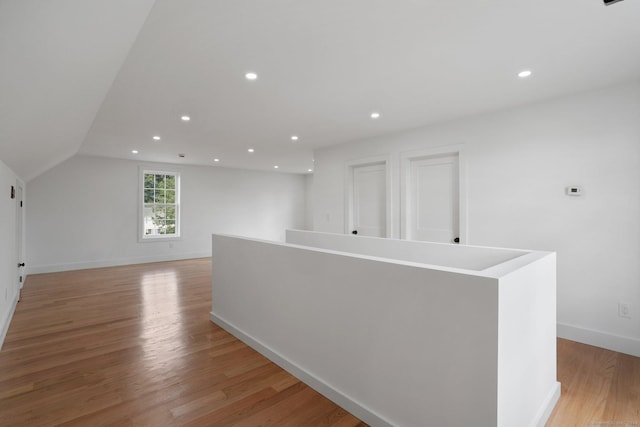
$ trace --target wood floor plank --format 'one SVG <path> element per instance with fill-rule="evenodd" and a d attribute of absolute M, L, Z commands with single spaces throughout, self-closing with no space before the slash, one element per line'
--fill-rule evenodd
<path fill-rule="evenodd" d="M 276 426 L 289 426 L 300 425 L 307 420 L 299 420 L 296 422 L 287 422 L 286 419 L 296 412 L 302 406 L 311 404 L 315 397 L 314 391 L 306 387 L 302 387 L 299 391 L 276 403 L 275 402 L 250 416 L 245 418 L 233 425 L 237 427 L 252 427 L 259 425 L 263 427 Z"/>
<path fill-rule="evenodd" d="M 333 419 L 335 413 L 347 413 L 220 328 L 210 322 L 211 292 L 211 259 L 196 259 L 183 261 L 87 270 L 29 276 L 0 354 L 0 425 L 23 426 L 146 426 L 216 425 L 224 420 L 261 426 L 286 417 L 297 407 L 307 405 L 305 415 L 317 419 Z"/>
<path fill-rule="evenodd" d="M 206 259 L 200 259 L 36 275 L 29 275 L 0 355 L 0 426 L 17 426 L 253 426 L 366 427 L 365 423 L 334 404 L 208 320 L 211 303 L 211 262 Z M 558 340 L 558 375 L 562 385 L 562 396 L 547 425 L 553 427 L 605 425 L 640 427 L 640 358 L 634 357 L 565 340 Z"/>
<path fill-rule="evenodd" d="M 611 398 L 607 400 L 605 408 L 602 415 L 602 419 L 609 420 L 615 425 L 635 424 L 636 426 L 640 426 L 640 363 L 638 363 L 637 358 L 624 354 L 617 354 L 617 365 L 612 380 L 609 392 Z"/>
<path fill-rule="evenodd" d="M 547 427 L 588 426 L 609 426 L 632 427 L 640 426 L 640 358 L 567 340 L 558 339 L 558 379 L 562 385 L 562 395 L 556 407 L 547 423 Z"/>

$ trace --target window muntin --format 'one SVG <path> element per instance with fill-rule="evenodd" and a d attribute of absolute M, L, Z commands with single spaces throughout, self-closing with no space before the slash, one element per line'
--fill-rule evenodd
<path fill-rule="evenodd" d="M 179 237 L 179 197 L 180 183 L 179 174 L 175 172 L 148 170 L 143 170 L 142 177 L 142 231 L 141 235 L 142 239 L 172 238 Z"/>

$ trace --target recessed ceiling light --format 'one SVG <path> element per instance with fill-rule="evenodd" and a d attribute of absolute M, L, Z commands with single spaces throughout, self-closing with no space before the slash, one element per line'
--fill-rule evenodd
<path fill-rule="evenodd" d="M 291 136 L 291 140 L 296 141 L 300 140 L 298 139 L 300 138 L 296 135 L 292 135 L 294 136 Z"/>
<path fill-rule="evenodd" d="M 372 112 L 370 115 L 370 116 L 372 119 L 376 119 L 380 118 L 380 113 L 378 112 Z"/>
<path fill-rule="evenodd" d="M 213 160 L 214 162 L 218 162 L 221 160 L 218 158 L 214 158 Z"/>
<path fill-rule="evenodd" d="M 309 168 L 308 171 L 309 172 L 313 172 L 313 169 Z"/>
<path fill-rule="evenodd" d="M 518 73 L 518 77 L 523 78 L 525 78 L 531 76 L 532 72 L 529 70 L 524 70 Z"/>
<path fill-rule="evenodd" d="M 133 154 L 137 154 L 140 152 L 137 150 L 132 150 L 131 153 Z"/>
<path fill-rule="evenodd" d="M 181 115 L 181 120 L 186 122 L 191 120 L 190 116 L 184 115 L 182 117 Z"/>
<path fill-rule="evenodd" d="M 248 80 L 256 80 L 258 76 L 255 72 L 248 72 L 245 74 L 245 78 Z"/>
<path fill-rule="evenodd" d="M 153 140 L 158 141 L 162 138 L 159 136 L 153 136 Z"/>
<path fill-rule="evenodd" d="M 255 150 L 253 148 L 249 148 L 247 151 L 250 153 L 254 153 Z"/>
<path fill-rule="evenodd" d="M 274 165 L 274 168 L 277 169 L 280 167 L 278 165 Z"/>

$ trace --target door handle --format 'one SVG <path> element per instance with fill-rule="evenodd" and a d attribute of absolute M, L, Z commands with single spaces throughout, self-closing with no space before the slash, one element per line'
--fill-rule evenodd
<path fill-rule="evenodd" d="M 352 233 L 353 235 L 357 235 L 358 233 L 358 231 L 357 230 L 353 230 Z"/>
<path fill-rule="evenodd" d="M 454 240 L 454 243 L 458 243 L 460 242 L 460 238 L 458 237 L 457 236 Z"/>
<path fill-rule="evenodd" d="M 25 263 L 18 263 L 18 267 L 24 267 L 25 265 Z"/>

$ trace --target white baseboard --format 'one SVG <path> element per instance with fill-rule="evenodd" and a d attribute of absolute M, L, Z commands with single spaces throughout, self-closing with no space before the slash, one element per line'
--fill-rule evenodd
<path fill-rule="evenodd" d="M 272 349 L 260 341 L 234 326 L 216 314 L 210 311 L 210 320 L 287 371 L 332 401 L 368 424 L 374 426 L 381 426 L 390 427 L 394 425 L 376 413 L 323 381 Z M 535 418 L 531 423 L 531 427 L 544 427 L 559 399 L 561 394 L 561 385 L 558 381 L 553 386 Z"/>
<path fill-rule="evenodd" d="M 212 312 L 210 312 L 210 320 L 227 331 L 246 344 L 257 351 L 276 364 L 330 400 L 371 426 L 391 427 L 394 425 L 371 410 L 315 376 L 280 354 L 276 352 L 261 342 L 232 325 Z"/>
<path fill-rule="evenodd" d="M 198 252 L 192 253 L 165 255 L 159 255 L 146 257 L 130 258 L 81 262 L 48 265 L 34 266 L 29 267 L 28 274 L 34 274 L 49 273 L 76 270 L 107 267 L 158 262 L 182 260 L 187 259 L 210 257 L 211 252 Z"/>
<path fill-rule="evenodd" d="M 17 294 L 11 305 L 11 307 L 8 311 L 4 319 L 3 318 L 0 330 L 0 350 L 1 350 L 12 319 L 18 302 L 18 297 Z"/>
<path fill-rule="evenodd" d="M 622 353 L 628 354 L 633 356 L 640 357 L 640 340 L 634 338 L 615 335 L 561 323 L 557 323 L 557 336 L 565 339 L 599 347 Z"/>
<path fill-rule="evenodd" d="M 532 424 L 532 427 L 544 427 L 561 396 L 561 383 L 556 381 L 552 389 L 547 397 L 543 403 L 540 410 Z"/>

